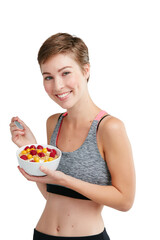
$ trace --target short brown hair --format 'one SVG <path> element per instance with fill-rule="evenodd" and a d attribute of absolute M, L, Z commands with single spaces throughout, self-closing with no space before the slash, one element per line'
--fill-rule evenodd
<path fill-rule="evenodd" d="M 79 38 L 73 35 L 73 36 L 67 33 L 58 33 L 54 35 L 53 35 L 50 37 L 44 42 L 39 50 L 38 54 L 38 58 L 37 58 L 39 65 L 46 62 L 49 58 L 57 54 L 62 53 L 67 54 L 72 54 L 74 58 L 74 59 L 78 64 L 82 70 L 83 72 L 84 68 L 83 69 L 84 65 L 89 63 L 89 58 L 88 49 L 84 42 Z M 88 77 L 87 82 L 89 79 Z"/>

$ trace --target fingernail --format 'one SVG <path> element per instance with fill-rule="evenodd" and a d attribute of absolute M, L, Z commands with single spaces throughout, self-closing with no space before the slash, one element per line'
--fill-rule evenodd
<path fill-rule="evenodd" d="M 45 169 L 46 171 L 46 167 L 42 166 L 40 166 L 40 170 L 44 171 Z"/>

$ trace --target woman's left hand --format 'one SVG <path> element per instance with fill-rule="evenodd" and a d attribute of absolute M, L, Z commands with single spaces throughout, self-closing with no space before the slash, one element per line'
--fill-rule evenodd
<path fill-rule="evenodd" d="M 19 165 L 18 167 L 19 170 L 22 174 L 27 180 L 39 183 L 54 184 L 60 184 L 64 185 L 65 181 L 65 179 L 67 176 L 67 175 L 60 171 L 53 171 L 43 166 L 40 167 L 40 170 L 47 175 L 43 176 L 32 176 L 26 173 Z"/>

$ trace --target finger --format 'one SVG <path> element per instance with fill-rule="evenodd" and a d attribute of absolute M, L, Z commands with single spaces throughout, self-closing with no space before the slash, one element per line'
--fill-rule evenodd
<path fill-rule="evenodd" d="M 25 129 L 27 127 L 25 123 L 17 116 L 18 117 L 13 117 L 11 120 L 11 124 L 9 125 L 13 125 L 12 126 L 16 124 L 13 122 L 18 121 Z"/>
<path fill-rule="evenodd" d="M 23 168 L 20 168 L 20 166 L 18 166 L 19 171 L 20 171 L 25 178 L 30 181 L 32 180 L 33 181 L 35 180 L 32 178 L 36 178 L 32 176 L 25 172 Z"/>
<path fill-rule="evenodd" d="M 12 117 L 11 122 L 11 123 L 15 123 L 13 122 L 16 121 L 19 119 L 17 115 L 16 117 Z"/>
<path fill-rule="evenodd" d="M 45 180 L 45 175 L 44 177 L 40 177 L 32 176 L 25 172 L 23 168 L 20 168 L 20 166 L 18 166 L 19 171 L 20 171 L 25 178 L 29 181 L 38 182 L 43 183 L 47 182 Z"/>
<path fill-rule="evenodd" d="M 11 132 L 19 130 L 20 131 L 24 131 L 24 129 L 21 129 L 19 128 L 14 124 L 10 126 L 10 130 Z"/>
<path fill-rule="evenodd" d="M 25 128 L 27 128 L 27 126 L 19 117 L 17 121 Z"/>
<path fill-rule="evenodd" d="M 15 137 L 23 136 L 25 133 L 18 130 L 10 133 L 12 133 L 12 139 L 17 138 Z"/>
<path fill-rule="evenodd" d="M 15 127 L 17 127 L 14 122 L 12 122 L 9 124 L 10 128 Z"/>
<path fill-rule="evenodd" d="M 49 176 L 53 176 L 53 171 L 47 168 L 48 167 L 40 166 L 40 171 L 44 173 Z"/>
<path fill-rule="evenodd" d="M 29 177 L 29 176 L 24 170 L 24 169 L 19 166 L 18 167 L 19 170 L 25 178 Z"/>

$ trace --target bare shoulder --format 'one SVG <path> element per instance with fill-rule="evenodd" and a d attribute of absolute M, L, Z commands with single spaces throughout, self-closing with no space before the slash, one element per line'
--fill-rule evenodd
<path fill-rule="evenodd" d="M 123 141 L 127 142 L 129 141 L 126 130 L 125 125 L 123 121 L 113 116 L 107 116 L 109 117 L 105 117 L 100 124 L 99 130 L 99 134 L 101 141 L 103 147 L 106 148 L 106 146 L 110 146 L 110 143 L 112 146 L 116 144 L 117 146 L 118 141 L 122 143 Z"/>
<path fill-rule="evenodd" d="M 100 129 L 102 135 L 107 135 L 105 134 L 109 135 L 120 131 L 125 131 L 125 126 L 122 120 L 119 119 L 115 117 L 110 115 L 110 116 L 105 117 L 102 121 L 100 125 L 101 126 Z"/>
<path fill-rule="evenodd" d="M 46 122 L 47 134 L 48 145 L 50 143 L 50 139 L 57 123 L 58 119 L 61 114 L 62 113 L 56 113 L 58 114 L 54 114 L 49 117 L 48 118 Z"/>
<path fill-rule="evenodd" d="M 47 122 L 47 126 L 49 126 L 49 125 L 54 123 L 55 121 L 56 123 L 61 113 L 56 113 L 58 114 L 54 114 L 48 117 Z"/>

